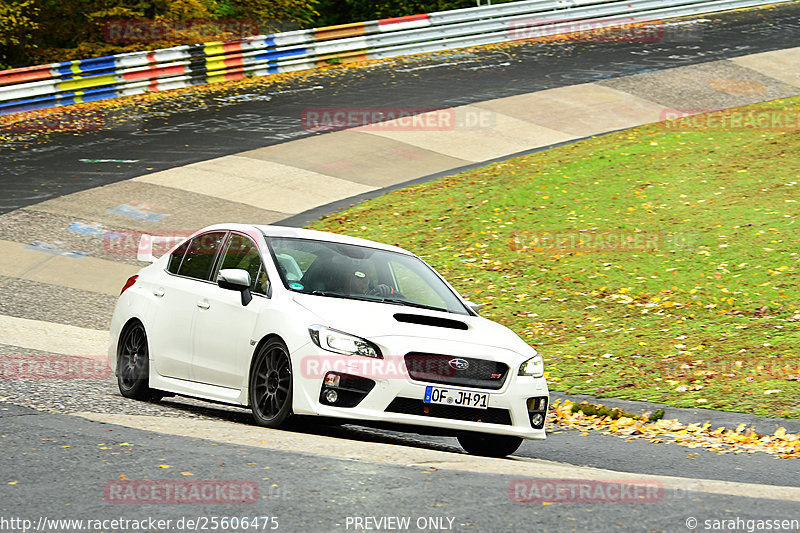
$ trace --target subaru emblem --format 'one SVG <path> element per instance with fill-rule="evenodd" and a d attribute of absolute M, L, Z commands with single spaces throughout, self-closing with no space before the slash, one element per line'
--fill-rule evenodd
<path fill-rule="evenodd" d="M 455 370 L 466 370 L 469 366 L 469 362 L 464 359 L 459 358 L 455 358 L 450 360 L 448 364 Z"/>

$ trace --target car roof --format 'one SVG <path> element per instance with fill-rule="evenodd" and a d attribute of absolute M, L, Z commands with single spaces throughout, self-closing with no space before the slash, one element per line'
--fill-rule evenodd
<path fill-rule="evenodd" d="M 361 238 L 340 234 L 307 229 L 273 225 L 267 225 L 224 223 L 204 228 L 201 232 L 213 230 L 251 231 L 255 229 L 260 232 L 266 237 L 274 237 L 293 238 L 331 242 L 368 247 L 410 255 L 414 254 L 399 247 L 385 244 Z"/>

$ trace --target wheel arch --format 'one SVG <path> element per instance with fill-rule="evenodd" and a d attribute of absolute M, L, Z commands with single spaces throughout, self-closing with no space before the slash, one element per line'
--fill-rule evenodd
<path fill-rule="evenodd" d="M 245 391 L 244 397 L 246 400 L 246 406 L 249 407 L 251 406 L 249 390 L 250 386 L 250 381 L 254 363 L 257 356 L 262 347 L 272 340 L 277 339 L 281 341 L 285 345 L 287 345 L 285 339 L 279 334 L 272 332 L 262 337 L 256 345 L 251 355 L 244 381 Z M 291 353 L 289 357 L 290 365 L 291 363 Z M 294 380 L 292 380 L 292 386 L 294 386 Z"/>
<path fill-rule="evenodd" d="M 124 324 L 120 327 L 116 345 L 116 354 L 115 374 L 117 378 L 121 394 L 125 397 L 148 401 L 158 401 L 162 396 L 161 392 L 150 388 L 150 360 L 151 356 L 150 347 L 150 343 L 144 323 L 140 317 L 134 316 L 128 318 Z M 134 370 L 133 384 L 123 386 L 123 379 L 120 373 L 120 369 L 122 357 L 123 345 L 121 341 L 131 332 L 138 328 L 141 330 L 141 336 L 143 339 L 143 346 L 147 353 L 147 357 L 143 357 L 143 373 L 136 377 L 136 371 Z M 139 368 L 138 362 L 134 367 Z"/>
<path fill-rule="evenodd" d="M 125 333 L 136 323 L 140 324 L 145 330 L 145 335 L 148 345 L 148 359 L 152 358 L 151 350 L 149 348 L 149 337 L 147 337 L 147 331 L 141 318 L 133 316 L 126 321 L 120 329 L 116 338 L 115 355 L 115 376 L 118 372 L 118 365 L 120 354 L 121 346 L 120 342 Z"/>

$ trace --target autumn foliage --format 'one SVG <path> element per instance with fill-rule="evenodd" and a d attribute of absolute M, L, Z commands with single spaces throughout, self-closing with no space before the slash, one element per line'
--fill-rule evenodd
<path fill-rule="evenodd" d="M 136 2 L 117 0 L 0 0 L 0 68 L 5 68 L 86 58 L 200 42 L 240 38 L 239 34 L 218 34 L 201 37 L 184 36 L 180 38 L 149 39 L 121 42 L 108 38 L 108 24 L 117 21 L 143 22 L 175 24 L 180 21 L 245 21 L 260 34 L 292 30 L 474 6 L 475 0 L 388 0 L 376 3 L 359 0 L 143 0 Z"/>

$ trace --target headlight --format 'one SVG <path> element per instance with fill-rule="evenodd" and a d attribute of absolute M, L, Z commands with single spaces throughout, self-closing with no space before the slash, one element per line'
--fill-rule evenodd
<path fill-rule="evenodd" d="M 541 355 L 537 354 L 537 355 L 527 360 L 520 366 L 518 375 L 522 376 L 543 377 L 544 373 L 544 363 Z"/>
<path fill-rule="evenodd" d="M 377 346 L 366 340 L 346 333 L 320 326 L 311 326 L 309 330 L 311 338 L 316 345 L 325 350 L 341 354 L 350 355 L 358 355 L 377 358 L 383 358 Z"/>

